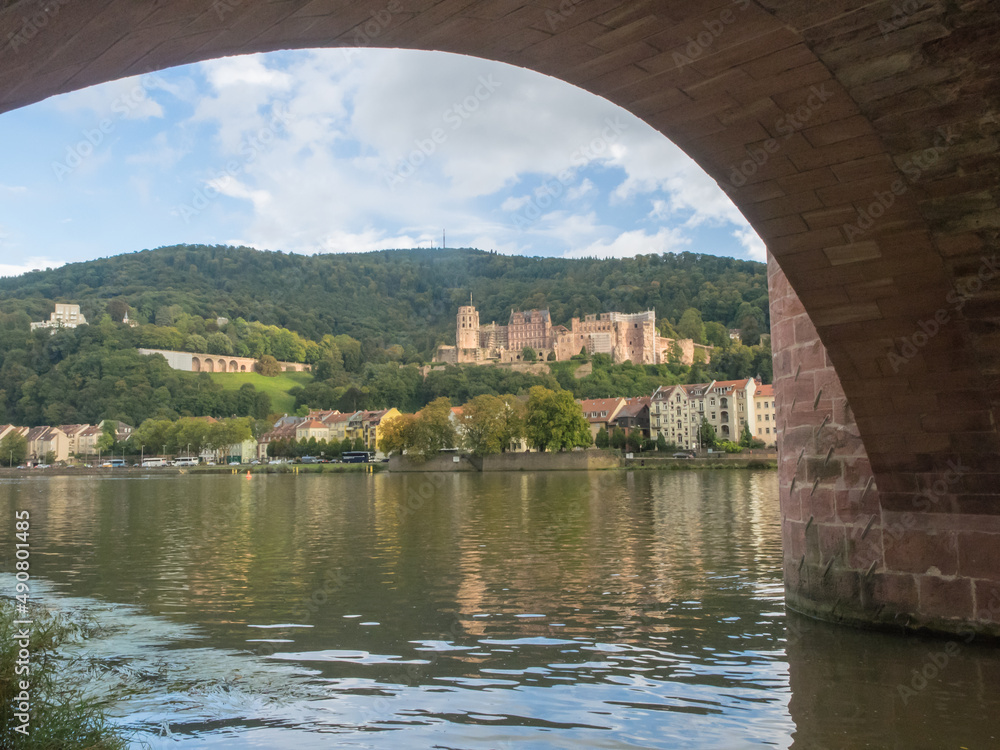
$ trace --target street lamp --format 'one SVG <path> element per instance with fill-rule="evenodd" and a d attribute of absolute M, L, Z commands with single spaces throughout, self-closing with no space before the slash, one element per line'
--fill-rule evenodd
<path fill-rule="evenodd" d="M 141 444 L 141 450 L 140 467 L 142 467 L 144 462 L 144 445 Z"/>

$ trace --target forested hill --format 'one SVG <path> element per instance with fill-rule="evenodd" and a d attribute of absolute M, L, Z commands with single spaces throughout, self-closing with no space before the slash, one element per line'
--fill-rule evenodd
<path fill-rule="evenodd" d="M 409 345 L 428 357 L 438 343 L 454 343 L 456 308 L 473 298 L 482 322 L 506 322 L 511 309 L 550 308 L 554 324 L 569 324 L 570 317 L 608 311 L 636 312 L 655 308 L 659 319 L 677 324 L 686 309 L 697 308 L 705 322 L 714 321 L 727 327 L 741 327 L 751 313 L 764 332 L 769 329 L 765 264 L 694 253 L 654 255 L 618 260 L 535 258 L 502 255 L 471 249 L 418 249 L 306 256 L 238 247 L 185 245 L 131 253 L 0 280 L 0 311 L 25 310 L 33 320 L 47 319 L 54 301 L 78 302 L 87 318 L 95 321 L 106 312 L 109 299 L 124 298 L 137 321 L 153 323 L 169 308 L 208 318 L 220 316 L 286 327 L 314 341 L 329 333 L 346 334 L 372 346 Z"/>

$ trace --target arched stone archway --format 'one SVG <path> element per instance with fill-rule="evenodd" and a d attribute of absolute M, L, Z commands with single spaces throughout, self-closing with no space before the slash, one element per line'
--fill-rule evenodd
<path fill-rule="evenodd" d="M 229 364 L 229 372 L 235 373 L 239 371 L 239 367 L 237 362 L 235 360 L 231 360 Z"/>
<path fill-rule="evenodd" d="M 381 0 L 287 0 L 264 4 L 81 0 L 58 6 L 43 28 L 25 29 L 19 2 L 7 3 L 0 18 L 0 112 L 114 78 L 229 54 L 306 47 L 375 45 L 456 52 L 521 65 L 568 81 L 625 107 L 679 145 L 719 182 L 764 239 L 775 261 L 772 279 L 776 357 L 789 602 L 804 610 L 843 620 L 888 621 L 947 630 L 967 626 L 1000 633 L 1000 435 L 1000 263 L 996 256 L 1000 226 L 1000 88 L 995 58 L 1000 42 L 999 13 L 986 3 L 925 4 L 903 13 L 887 2 L 817 3 L 813 0 L 692 0 L 505 3 L 387 5 Z M 906 521 L 905 545 L 889 544 L 894 524 Z"/>
<path fill-rule="evenodd" d="M 215 372 L 215 366 L 213 360 L 206 358 L 204 362 L 204 371 L 209 372 Z"/>
<path fill-rule="evenodd" d="M 192 357 L 192 372 L 201 372 L 201 360 L 197 357 Z"/>

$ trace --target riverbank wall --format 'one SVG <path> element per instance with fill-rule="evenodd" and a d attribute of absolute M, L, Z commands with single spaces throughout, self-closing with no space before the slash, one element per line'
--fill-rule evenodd
<path fill-rule="evenodd" d="M 626 458 L 614 451 L 589 450 L 560 453 L 511 453 L 478 457 L 467 455 L 440 455 L 424 461 L 413 460 L 406 456 L 393 456 L 388 465 L 389 472 L 504 472 L 527 471 L 598 471 L 628 469 L 669 470 L 702 469 L 766 469 L 778 467 L 776 454 L 763 452 L 759 455 L 720 454 L 707 457 L 687 458 L 653 457 L 655 453 L 633 458 Z"/>

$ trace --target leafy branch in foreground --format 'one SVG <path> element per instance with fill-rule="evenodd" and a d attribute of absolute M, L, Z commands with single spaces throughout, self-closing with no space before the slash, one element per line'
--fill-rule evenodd
<path fill-rule="evenodd" d="M 56 653 L 63 644 L 85 637 L 85 628 L 39 609 L 32 610 L 27 618 L 18 615 L 10 601 L 0 599 L 0 747 L 23 750 L 123 750 L 129 746 L 129 738 L 106 718 L 105 710 L 112 699 L 96 700 L 87 696 L 81 685 L 64 674 L 65 661 Z M 30 673 L 18 674 L 23 640 L 17 638 L 21 630 L 13 621 L 28 618 L 34 622 L 29 630 L 27 650 L 30 655 Z M 19 706 L 25 692 L 28 696 L 30 720 L 25 733 L 16 731 L 25 724 Z"/>

